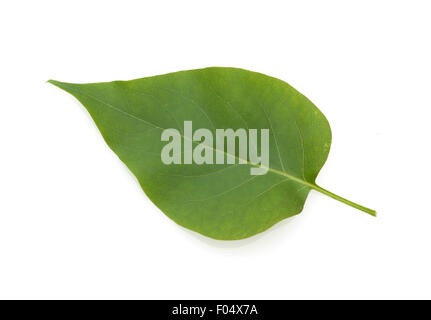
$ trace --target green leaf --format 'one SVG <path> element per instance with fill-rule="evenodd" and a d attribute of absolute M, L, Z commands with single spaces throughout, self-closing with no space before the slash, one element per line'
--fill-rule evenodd
<path fill-rule="evenodd" d="M 104 83 L 74 84 L 50 80 L 49 82 L 70 93 L 86 107 L 109 146 L 135 175 L 146 194 L 166 215 L 180 225 L 212 238 L 230 240 L 249 237 L 265 230 L 278 222 L 301 212 L 309 191 L 313 189 L 374 216 L 374 211 L 344 199 L 316 185 L 315 180 L 328 155 L 331 142 L 331 131 L 327 120 L 314 104 L 285 82 L 262 74 L 240 69 L 216 67 L 178 72 L 128 81 L 117 81 Z M 234 153 L 225 146 L 218 149 L 215 142 L 205 141 L 205 152 L 212 152 L 210 158 L 215 159 L 220 152 L 223 158 L 233 157 L 235 163 L 214 164 L 184 164 L 186 155 L 180 157 L 181 164 L 164 164 L 161 158 L 161 151 L 170 142 L 160 139 L 165 128 L 177 133 L 182 147 L 190 142 L 195 149 L 202 141 L 193 141 L 183 128 L 188 121 L 192 123 L 193 131 L 206 127 L 216 138 L 216 129 L 253 129 L 258 129 L 263 138 L 263 129 L 269 129 L 269 164 L 253 162 L 248 153 L 246 159 L 240 157 L 237 145 Z M 263 145 L 258 138 L 256 144 L 249 143 L 248 149 L 263 152 Z M 260 168 L 267 174 L 252 175 L 250 168 Z"/>

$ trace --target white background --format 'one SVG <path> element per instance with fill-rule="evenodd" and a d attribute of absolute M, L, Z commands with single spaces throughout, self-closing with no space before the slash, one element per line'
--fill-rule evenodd
<path fill-rule="evenodd" d="M 358 298 L 431 298 L 431 219 L 429 182 L 431 94 L 431 5 L 428 1 L 134 1 L 59 1 L 3 1 L 0 8 L 0 298 L 83 298 L 180 299 L 239 298 L 243 299 Z M 285 80 L 311 99 L 329 119 L 333 133 L 333 143 L 328 160 L 317 180 L 320 185 L 347 198 L 377 210 L 378 217 L 374 218 L 318 193 L 311 192 L 301 215 L 279 224 L 262 234 L 245 240 L 230 242 L 215 241 L 179 227 L 154 206 L 141 190 L 135 178 L 107 146 L 85 109 L 69 95 L 44 81 L 52 78 L 69 82 L 92 82 L 130 79 L 207 66 L 233 66 L 260 72 Z"/>

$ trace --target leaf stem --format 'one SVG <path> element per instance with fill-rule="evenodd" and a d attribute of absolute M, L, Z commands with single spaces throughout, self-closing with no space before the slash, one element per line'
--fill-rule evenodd
<path fill-rule="evenodd" d="M 360 205 L 335 194 L 319 186 L 315 185 L 312 186 L 313 189 L 322 193 L 332 198 L 350 206 L 367 213 L 371 215 L 372 216 L 376 217 L 376 211 Z"/>

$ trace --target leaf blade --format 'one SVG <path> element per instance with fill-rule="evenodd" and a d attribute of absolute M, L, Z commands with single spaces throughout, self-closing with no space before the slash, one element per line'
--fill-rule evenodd
<path fill-rule="evenodd" d="M 312 188 L 322 192 L 314 182 L 327 157 L 331 141 L 331 130 L 325 117 L 310 101 L 290 86 L 280 80 L 246 70 L 230 68 L 208 68 L 180 72 L 128 81 L 90 84 L 71 84 L 55 81 L 50 82 L 75 96 L 89 111 L 107 143 L 136 176 L 145 192 L 160 209 L 178 224 L 216 239 L 241 239 L 263 231 L 280 221 L 301 212 L 308 193 Z M 171 127 L 180 129 L 180 122 L 190 120 L 196 128 L 208 128 L 214 132 L 216 128 L 260 128 L 271 127 L 270 153 L 271 159 L 267 175 L 250 177 L 248 170 L 252 164 L 247 160 L 247 165 L 163 166 L 157 157 L 161 151 L 160 131 Z"/>

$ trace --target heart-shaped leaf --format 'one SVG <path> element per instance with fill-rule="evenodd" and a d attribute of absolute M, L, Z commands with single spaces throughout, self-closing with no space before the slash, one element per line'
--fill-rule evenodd
<path fill-rule="evenodd" d="M 169 217 L 180 225 L 212 238 L 229 240 L 249 237 L 265 230 L 278 222 L 301 212 L 309 191 L 313 189 L 375 216 L 374 211 L 344 199 L 316 185 L 315 180 L 328 155 L 331 143 L 331 131 L 327 119 L 309 100 L 285 82 L 262 74 L 235 68 L 207 68 L 196 70 L 184 71 L 128 81 L 86 84 L 74 84 L 55 81 L 50 82 L 73 95 L 87 108 L 109 146 L 136 176 L 148 197 Z"/>

